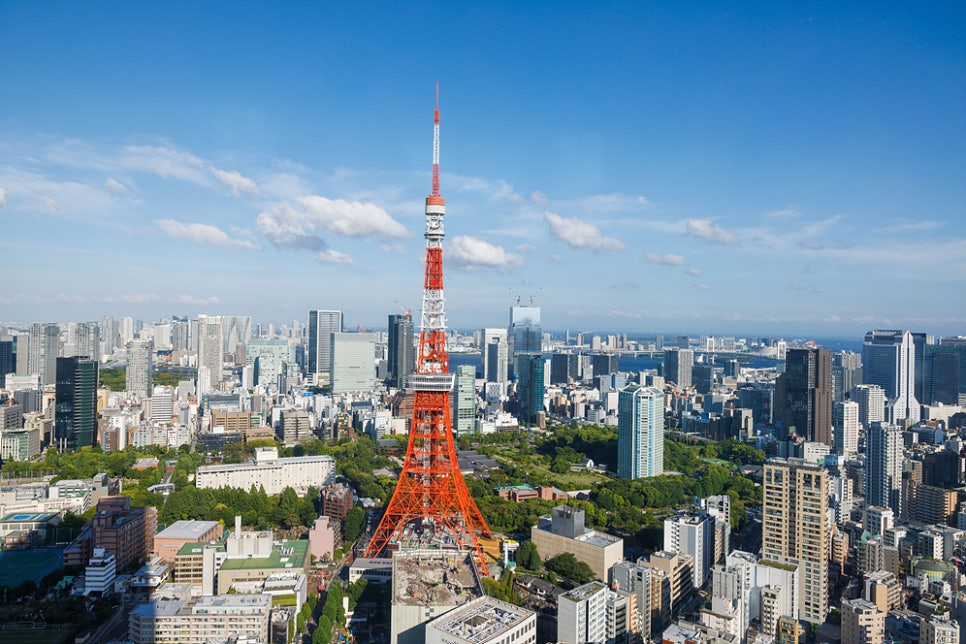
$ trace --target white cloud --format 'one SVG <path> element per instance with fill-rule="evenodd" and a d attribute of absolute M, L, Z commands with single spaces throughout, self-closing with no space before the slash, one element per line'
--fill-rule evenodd
<path fill-rule="evenodd" d="M 544 206 L 549 203 L 549 199 L 545 194 L 538 190 L 533 190 L 530 197 L 532 202 L 537 205 Z"/>
<path fill-rule="evenodd" d="M 687 269 L 687 273 L 692 276 L 696 277 L 701 275 L 703 273 L 700 269 L 692 267 L 692 268 Z"/>
<path fill-rule="evenodd" d="M 214 167 L 209 167 L 210 172 L 214 175 L 217 180 L 229 188 L 232 194 L 237 197 L 246 194 L 252 196 L 257 196 L 258 192 L 257 185 L 253 179 L 243 176 L 239 172 L 222 170 Z"/>
<path fill-rule="evenodd" d="M 492 269 L 502 272 L 523 266 L 523 257 L 508 252 L 503 248 L 470 236 L 455 236 L 451 243 L 449 253 L 457 267 L 467 270 L 475 270 Z"/>
<path fill-rule="evenodd" d="M 924 220 L 922 221 L 906 221 L 900 222 L 888 229 L 895 232 L 912 232 L 933 230 L 945 225 L 948 222 L 931 220 Z"/>
<path fill-rule="evenodd" d="M 788 220 L 796 218 L 800 216 L 801 212 L 797 207 L 791 206 L 787 206 L 781 209 L 767 213 L 768 218 L 783 220 Z"/>
<path fill-rule="evenodd" d="M 154 222 L 161 232 L 173 238 L 190 241 L 201 244 L 209 244 L 223 247 L 259 250 L 259 246 L 251 241 L 233 238 L 219 228 L 211 225 L 199 223 L 185 223 L 170 219 L 162 219 Z"/>
<path fill-rule="evenodd" d="M 711 286 L 706 283 L 701 283 L 697 285 L 697 288 L 704 290 L 709 290 Z"/>
<path fill-rule="evenodd" d="M 335 264 L 341 266 L 350 266 L 354 263 L 349 255 L 332 249 L 325 249 L 315 255 L 315 260 L 321 263 Z"/>
<path fill-rule="evenodd" d="M 109 177 L 105 182 L 105 186 L 112 192 L 116 194 L 123 192 L 127 189 L 121 182 L 113 178 Z"/>
<path fill-rule="evenodd" d="M 584 198 L 580 201 L 580 205 L 586 210 L 592 212 L 617 212 L 629 210 L 638 210 L 646 207 L 650 204 L 645 197 L 636 195 L 630 195 L 622 193 L 612 193 L 593 195 Z"/>
<path fill-rule="evenodd" d="M 156 294 L 151 294 L 137 293 L 135 294 L 122 294 L 118 296 L 109 296 L 103 298 L 105 302 L 113 303 L 118 302 L 123 303 L 140 304 L 152 302 L 159 302 L 162 298 Z"/>
<path fill-rule="evenodd" d="M 350 237 L 362 237 L 384 239 L 394 239 L 404 237 L 409 234 L 405 227 L 390 216 L 384 209 L 371 203 L 351 202 L 339 199 L 329 199 L 315 195 L 296 198 L 295 205 L 284 203 L 272 205 L 257 216 L 256 222 L 261 232 L 277 245 L 316 250 L 324 250 L 326 243 L 313 232 L 323 230 Z"/>
<path fill-rule="evenodd" d="M 175 178 L 203 186 L 211 185 L 205 174 L 202 160 L 189 153 L 176 150 L 170 147 L 148 146 L 127 146 L 121 150 L 118 162 L 124 168 L 155 174 L 163 178 Z"/>
<path fill-rule="evenodd" d="M 51 197 L 46 195 L 40 195 L 39 199 L 41 203 L 47 212 L 52 215 L 56 214 L 58 212 L 59 208 L 57 201 Z"/>
<path fill-rule="evenodd" d="M 596 226 L 576 218 L 565 218 L 551 212 L 546 212 L 544 216 L 552 235 L 572 247 L 608 251 L 621 250 L 626 247 L 619 239 L 604 236 Z"/>
<path fill-rule="evenodd" d="M 660 255 L 650 252 L 646 256 L 648 261 L 659 265 L 676 266 L 681 266 L 685 264 L 685 258 L 679 255 L 669 254 Z"/>
<path fill-rule="evenodd" d="M 733 244 L 738 240 L 734 232 L 724 229 L 707 219 L 690 219 L 686 221 L 687 235 L 693 236 L 714 243 Z"/>
<path fill-rule="evenodd" d="M 3 210 L 6 205 L 7 195 L 6 190 L 0 186 L 0 210 Z"/>

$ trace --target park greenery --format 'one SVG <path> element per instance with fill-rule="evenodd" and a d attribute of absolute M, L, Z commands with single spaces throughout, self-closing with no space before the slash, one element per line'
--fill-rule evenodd
<path fill-rule="evenodd" d="M 99 378 L 101 385 L 113 391 L 126 391 L 126 367 L 113 367 L 99 369 Z M 185 377 L 185 374 L 175 371 L 159 370 L 155 370 L 153 374 L 153 385 L 159 385 L 176 387 Z"/>
<path fill-rule="evenodd" d="M 586 583 L 595 579 L 596 575 L 586 563 L 577 559 L 572 553 L 565 552 L 548 559 L 545 563 L 545 567 L 560 577 L 570 581 L 578 585 Z"/>

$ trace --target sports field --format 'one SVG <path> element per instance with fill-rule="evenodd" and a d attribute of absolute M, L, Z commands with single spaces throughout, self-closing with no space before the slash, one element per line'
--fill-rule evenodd
<path fill-rule="evenodd" d="M 0 585 L 15 588 L 28 579 L 38 583 L 45 576 L 61 567 L 62 563 L 62 550 L 27 550 L 25 551 L 8 551 L 0 552 Z"/>
<path fill-rule="evenodd" d="M 43 629 L 22 628 L 16 629 L 14 624 L 9 624 L 0 629 L 0 644 L 37 644 L 41 641 L 45 644 L 63 644 L 70 640 L 74 629 L 73 625 L 49 625 Z"/>

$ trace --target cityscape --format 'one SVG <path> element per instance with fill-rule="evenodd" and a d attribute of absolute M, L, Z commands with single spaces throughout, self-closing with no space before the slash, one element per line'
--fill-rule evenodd
<path fill-rule="evenodd" d="M 228 5 L 0 5 L 0 211 L 6 280 L 0 295 L 0 644 L 966 644 L 966 208 L 966 53 L 964 7 L 679 7 L 668 4 L 423 6 Z"/>

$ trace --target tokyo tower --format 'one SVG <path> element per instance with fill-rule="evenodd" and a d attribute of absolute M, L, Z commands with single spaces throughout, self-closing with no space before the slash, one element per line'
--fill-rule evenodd
<path fill-rule="evenodd" d="M 414 407 L 406 455 L 397 487 L 365 552 L 366 557 L 389 556 L 392 551 L 409 547 L 435 547 L 469 550 L 481 575 L 488 574 L 477 532 L 489 538 L 490 531 L 468 489 L 459 467 L 453 441 L 450 396 L 454 380 L 448 369 L 444 306 L 442 241 L 444 237 L 445 200 L 440 193 L 439 160 L 439 109 L 437 84 L 433 147 L 432 192 L 425 200 L 425 224 L 426 254 L 419 343 L 416 370 L 410 382 L 414 392 Z"/>

